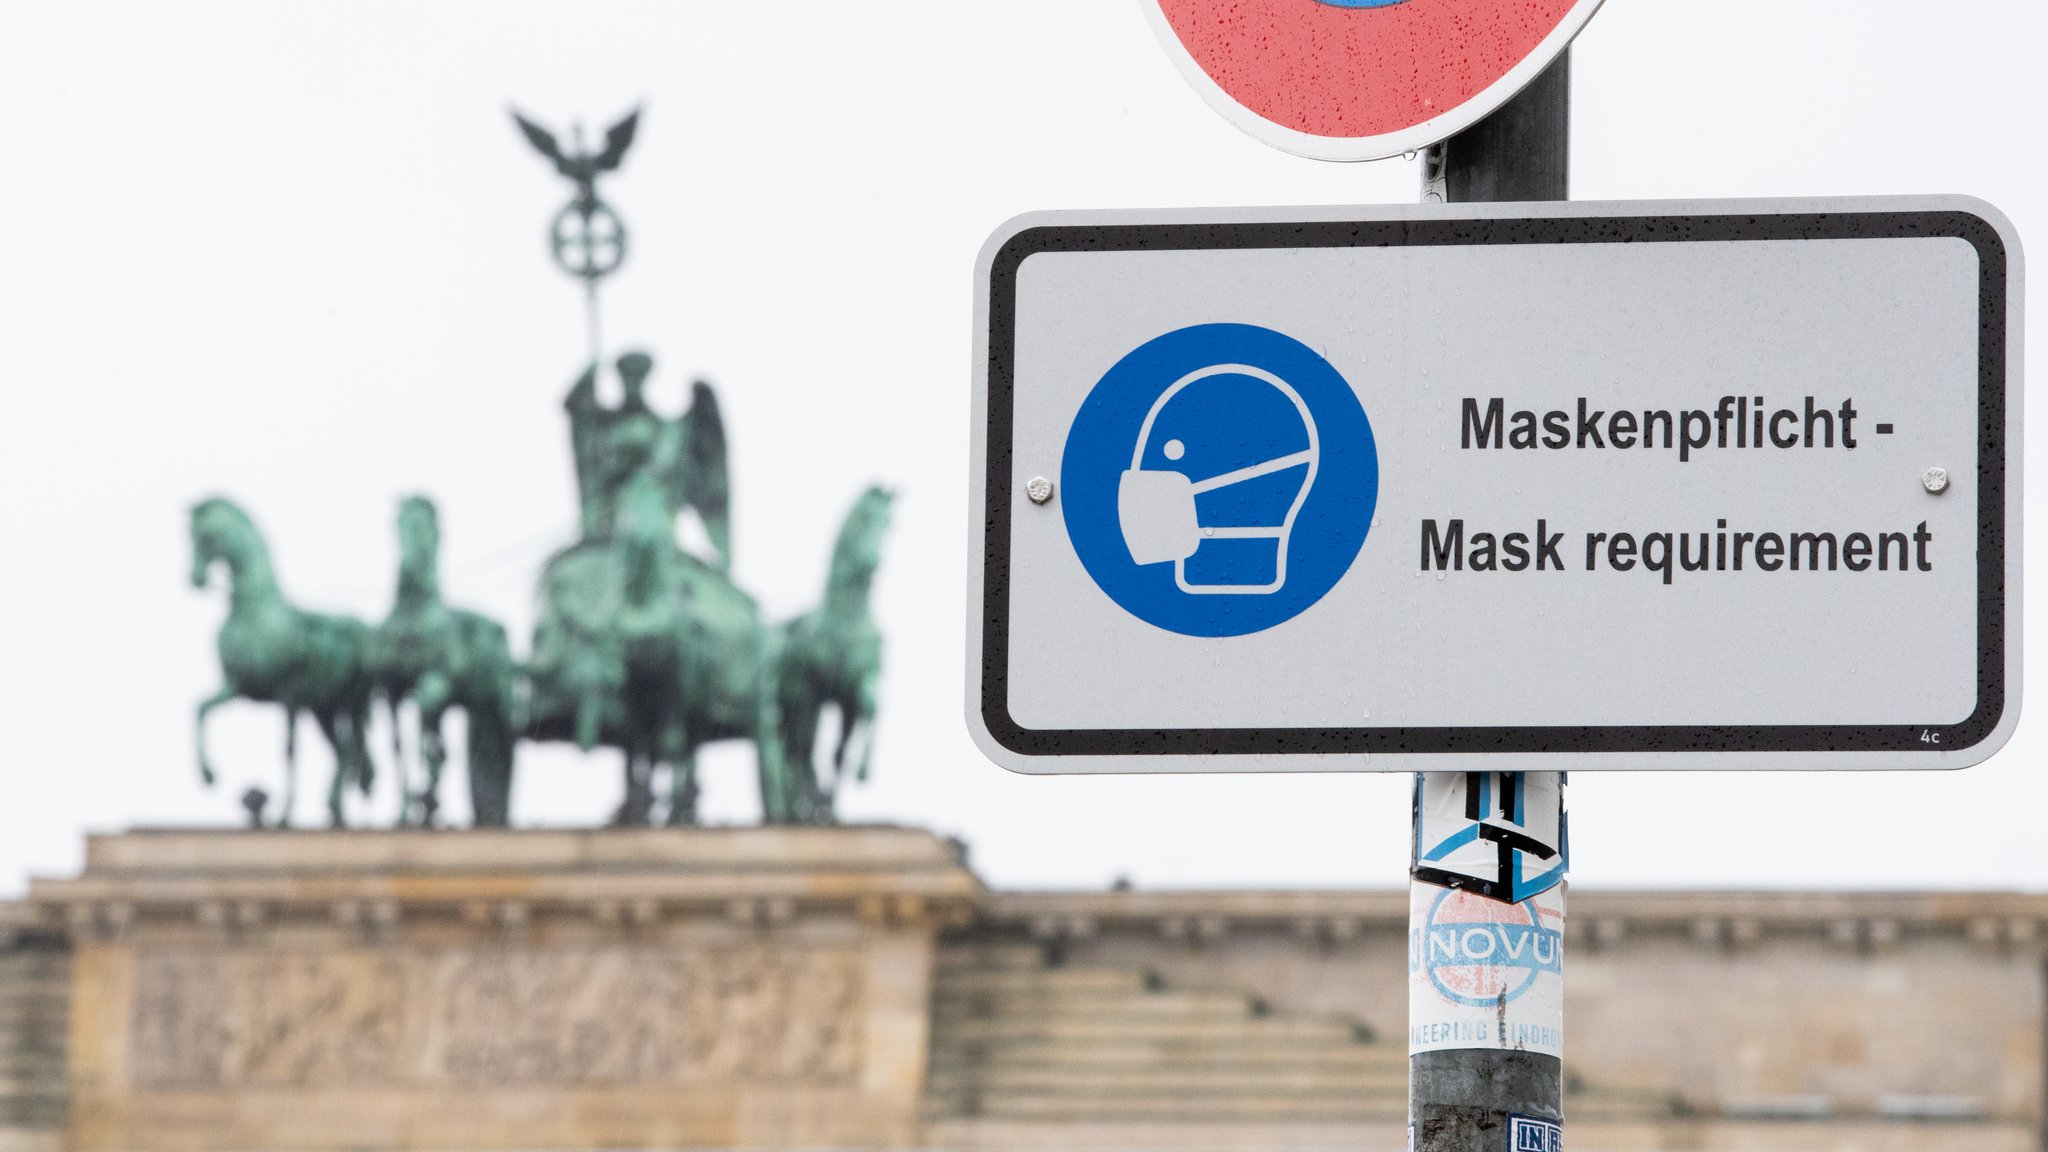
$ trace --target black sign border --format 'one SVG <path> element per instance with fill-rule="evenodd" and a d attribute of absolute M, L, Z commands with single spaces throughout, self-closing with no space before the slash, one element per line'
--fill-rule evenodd
<path fill-rule="evenodd" d="M 1996 225 L 1960 208 L 1934 210 L 1325 221 L 1045 225 L 1020 230 L 995 253 L 989 271 L 980 712 L 988 735 L 1009 752 L 1025 757 L 1410 754 L 1697 753 L 1960 752 L 1985 741 L 1998 727 L 2005 711 L 2006 563 L 2005 524 L 2008 252 Z M 1139 729 L 1028 729 L 1016 723 L 1008 710 L 1008 690 L 1016 288 L 1022 262 L 1038 253 L 1449 246 L 1679 243 L 1947 237 L 1967 241 L 1979 257 L 1978 627 L 1977 706 L 1960 724 L 1559 726 Z"/>

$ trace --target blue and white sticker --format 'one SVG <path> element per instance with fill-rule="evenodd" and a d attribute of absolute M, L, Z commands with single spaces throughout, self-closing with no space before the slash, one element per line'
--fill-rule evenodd
<path fill-rule="evenodd" d="M 1562 1127 L 1557 1122 L 1542 1119 L 1511 1114 L 1508 1119 L 1506 1152 L 1563 1152 Z"/>
<path fill-rule="evenodd" d="M 1413 876 L 1435 885 L 1455 887 L 1514 904 L 1558 886 L 1566 876 L 1569 863 L 1568 823 L 1562 805 L 1562 774 L 1495 772 L 1443 773 L 1425 773 L 1417 776 Z"/>
<path fill-rule="evenodd" d="M 1563 1057 L 1564 888 L 1560 886 L 1513 905 L 1465 891 L 1415 882 L 1411 887 L 1409 958 L 1410 1052 L 1469 1049 L 1525 1051 Z"/>
<path fill-rule="evenodd" d="M 1087 394 L 1069 429 L 1061 465 L 1062 508 L 1069 537 L 1089 577 L 1119 606 L 1152 626 L 1188 636 L 1227 637 L 1257 633 L 1292 619 L 1322 599 L 1349 571 L 1370 531 L 1380 480 L 1371 424 L 1351 384 L 1323 357 L 1291 336 L 1249 324 L 1205 324 L 1175 330 L 1150 340 L 1120 359 Z"/>

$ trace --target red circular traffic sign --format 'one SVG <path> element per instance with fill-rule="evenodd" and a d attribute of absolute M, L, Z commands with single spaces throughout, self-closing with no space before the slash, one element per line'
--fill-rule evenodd
<path fill-rule="evenodd" d="M 1376 160 L 1423 147 L 1463 130 L 1508 100 L 1554 60 L 1597 9 L 1601 0 L 1141 0 L 1160 37 L 1190 83 L 1233 123 L 1266 143 L 1300 155 L 1329 160 Z"/>

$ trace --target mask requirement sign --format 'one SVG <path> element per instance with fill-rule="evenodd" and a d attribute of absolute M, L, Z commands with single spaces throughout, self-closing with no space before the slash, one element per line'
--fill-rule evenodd
<path fill-rule="evenodd" d="M 1020 771 L 1962 768 L 1994 753 L 2017 723 L 2020 682 L 2021 250 L 2009 224 L 1990 206 L 1961 197 L 1032 214 L 1005 225 L 985 246 L 978 269 L 968 721 L 986 754 Z"/>

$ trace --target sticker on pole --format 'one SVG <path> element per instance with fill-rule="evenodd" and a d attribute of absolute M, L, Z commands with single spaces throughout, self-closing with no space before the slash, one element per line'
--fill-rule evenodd
<path fill-rule="evenodd" d="M 1413 877 L 1426 883 L 1463 889 L 1499 901 L 1518 903 L 1560 885 L 1568 871 L 1569 849 L 1560 775 L 1552 773 L 1421 773 L 1416 782 Z"/>
<path fill-rule="evenodd" d="M 1508 1138 L 1505 1152 L 1563 1152 L 1562 1126 L 1555 1122 L 1543 1119 L 1511 1114 L 1508 1119 Z"/>
<path fill-rule="evenodd" d="M 1438 1050 L 1483 1049 L 1530 1052 L 1562 1057 L 1565 891 L 1561 886 L 1517 904 L 1507 904 L 1470 892 L 1414 884 L 1411 888 L 1409 959 L 1410 1009 L 1409 1054 Z"/>
<path fill-rule="evenodd" d="M 1402 154 L 1457 134 L 1507 101 L 1557 58 L 1597 9 L 1601 0 L 1141 0 L 1156 31 L 1185 77 L 1227 119 L 1265 143 L 1305 156 L 1328 160 L 1370 160 Z"/>

